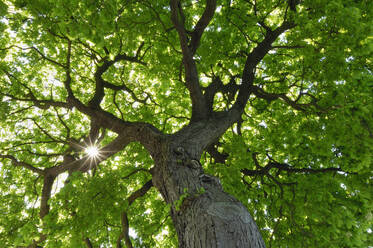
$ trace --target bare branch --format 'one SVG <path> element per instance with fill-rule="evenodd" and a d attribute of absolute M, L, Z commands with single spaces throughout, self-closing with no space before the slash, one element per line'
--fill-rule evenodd
<path fill-rule="evenodd" d="M 279 45 L 275 46 L 271 46 L 273 50 L 274 49 L 294 49 L 305 48 L 305 46 L 299 45 L 288 46 L 284 45 Z"/>
<path fill-rule="evenodd" d="M 81 103 L 74 95 L 71 86 L 71 70 L 70 66 L 71 62 L 71 42 L 72 41 L 68 40 L 68 46 L 66 58 L 66 67 L 65 71 L 66 75 L 66 78 L 64 82 L 64 86 L 67 91 L 68 95 L 68 103 L 72 103 L 76 105 Z"/>
<path fill-rule="evenodd" d="M 137 173 L 142 171 L 150 173 L 150 170 L 143 168 L 140 168 L 136 169 L 130 173 L 126 176 L 122 177 L 122 179 L 127 179 L 131 177 L 133 175 Z"/>
<path fill-rule="evenodd" d="M 48 200 L 49 200 L 51 196 L 51 192 L 54 181 L 56 177 L 57 176 L 49 175 L 51 174 L 46 174 L 44 178 L 42 192 L 39 215 L 42 220 L 49 212 L 49 207 Z"/>
<path fill-rule="evenodd" d="M 116 99 L 117 91 L 114 91 L 113 96 L 113 103 L 120 114 L 122 120 L 124 120 L 124 116 L 122 111 L 116 101 Z"/>
<path fill-rule="evenodd" d="M 91 107 L 98 108 L 98 107 L 105 95 L 104 90 L 104 88 L 105 80 L 103 80 L 102 75 L 114 64 L 120 61 L 125 61 L 142 64 L 142 65 L 146 65 L 146 63 L 145 63 L 139 59 L 139 55 L 143 46 L 144 46 L 144 43 L 141 43 L 141 44 L 137 50 L 136 54 L 134 57 L 130 56 L 127 56 L 124 52 L 123 54 L 119 54 L 112 60 L 108 60 L 104 59 L 102 65 L 97 67 L 96 71 L 94 75 L 95 81 L 95 93 L 91 100 L 89 102 L 89 106 Z M 108 84 L 110 83 L 105 83 Z"/>
<path fill-rule="evenodd" d="M 192 53 L 194 55 L 200 43 L 200 40 L 205 29 L 211 21 L 214 15 L 216 7 L 216 0 L 207 0 L 205 9 L 201 17 L 198 21 L 194 28 L 193 32 L 192 30 L 190 45 L 189 46 Z"/>
<path fill-rule="evenodd" d="M 354 173 L 347 172 L 343 170 L 340 168 L 321 168 L 317 169 L 311 168 L 296 168 L 288 164 L 284 163 L 280 163 L 275 161 L 270 161 L 272 162 L 267 163 L 267 165 L 257 170 L 242 169 L 241 171 L 244 175 L 248 176 L 265 175 L 269 175 L 269 171 L 274 168 L 279 170 L 280 171 L 285 171 L 291 173 L 313 174 L 319 173 L 336 172 L 341 172 L 353 174 Z"/>
<path fill-rule="evenodd" d="M 55 138 L 50 134 L 49 134 L 47 130 L 46 130 L 42 127 L 40 125 L 35 119 L 31 118 L 25 118 L 22 120 L 30 120 L 36 125 L 38 129 L 53 141 L 55 141 L 57 143 L 66 143 L 63 141 Z"/>
<path fill-rule="evenodd" d="M 236 78 L 238 78 L 238 76 L 231 75 L 231 76 L 230 80 L 228 84 L 223 84 L 219 76 L 213 76 L 212 81 L 213 82 L 209 84 L 209 86 L 205 88 L 204 96 L 206 100 L 206 104 L 208 108 L 208 110 L 213 110 L 213 103 L 216 93 L 220 92 L 227 95 L 228 99 L 228 101 L 232 101 L 233 100 L 236 93 L 239 89 L 239 85 L 236 84 Z"/>
<path fill-rule="evenodd" d="M 92 158 L 87 155 L 80 159 L 74 160 L 69 160 L 65 161 L 61 164 L 47 169 L 48 173 L 55 176 L 66 171 L 71 171 L 69 172 L 78 171 L 85 172 L 96 167 L 100 163 L 116 153 L 120 151 L 124 148 L 129 144 L 131 140 L 127 136 L 123 135 L 124 136 L 119 136 L 110 143 L 104 147 L 99 150 L 99 156 L 96 158 Z M 83 145 L 76 144 L 76 146 L 83 150 L 87 144 L 81 144 Z"/>
<path fill-rule="evenodd" d="M 115 85 L 110 83 L 105 80 L 102 80 L 103 87 L 114 90 L 114 91 L 118 91 L 123 90 L 129 93 L 134 100 L 141 103 L 146 104 L 146 102 L 147 98 L 143 99 L 139 99 L 134 92 L 123 83 L 121 86 Z"/>
<path fill-rule="evenodd" d="M 45 99 L 41 100 L 36 98 L 30 87 L 23 83 L 14 75 L 8 71 L 4 70 L 2 70 L 7 76 L 8 77 L 10 81 L 14 80 L 28 91 L 27 95 L 25 95 L 29 98 L 19 97 L 8 93 L 2 92 L 0 92 L 0 95 L 6 96 L 12 99 L 13 100 L 27 102 L 31 102 L 37 107 L 41 109 L 47 109 L 51 107 L 51 106 L 69 108 L 73 107 L 64 102 L 54 101 L 53 99 L 47 100 Z"/>
<path fill-rule="evenodd" d="M 295 168 L 288 164 L 284 163 L 280 163 L 273 161 L 267 165 L 282 171 L 286 171 L 292 173 L 305 173 L 312 174 L 319 173 L 334 172 L 338 172 L 351 173 L 349 172 L 344 171 L 340 168 L 322 168 L 318 169 L 308 168 Z"/>
<path fill-rule="evenodd" d="M 62 117 L 59 113 L 57 108 L 54 108 L 56 112 L 58 118 L 60 122 L 65 128 L 67 133 L 66 138 L 69 138 L 70 137 L 70 133 L 71 131 L 67 124 L 65 122 L 62 118 Z"/>
<path fill-rule="evenodd" d="M 129 236 L 129 226 L 128 217 L 126 212 L 122 212 L 121 215 L 121 219 L 122 231 L 119 236 L 117 240 L 117 248 L 122 248 L 122 245 L 121 242 L 123 238 L 127 247 L 128 248 L 133 248 L 133 246 Z"/>
<path fill-rule="evenodd" d="M 44 59 L 52 63 L 53 64 L 63 68 L 66 69 L 66 65 L 63 65 L 63 64 L 56 61 L 50 58 L 45 55 L 37 48 L 33 46 L 33 47 L 24 48 L 16 46 L 14 46 L 23 50 L 31 50 L 35 51 Z"/>
<path fill-rule="evenodd" d="M 41 100 L 34 98 L 22 98 L 6 93 L 1 93 L 0 91 L 0 95 L 6 96 L 12 99 L 13 100 L 25 102 L 29 102 L 33 103 L 35 107 L 42 109 L 47 109 L 54 106 L 55 107 L 61 107 L 69 109 L 73 108 L 72 107 L 72 105 L 68 103 L 51 100 Z"/>
<path fill-rule="evenodd" d="M 87 247 L 88 248 L 93 248 L 93 246 L 89 238 L 85 238 L 84 241 Z"/>
<path fill-rule="evenodd" d="M 210 154 L 213 159 L 214 157 L 215 163 L 218 163 L 225 164 L 225 162 L 229 155 L 227 153 L 223 153 L 219 152 L 217 148 L 214 146 L 217 144 L 211 144 L 211 145 L 207 147 L 206 151 Z"/>
<path fill-rule="evenodd" d="M 316 103 L 316 99 L 313 95 L 307 94 L 308 95 L 313 99 L 310 103 L 304 104 L 297 103 L 297 100 L 294 101 L 289 98 L 285 93 L 270 93 L 266 92 L 262 89 L 257 86 L 252 86 L 252 90 L 253 94 L 260 98 L 267 100 L 269 102 L 273 101 L 277 99 L 281 99 L 293 108 L 297 110 L 304 111 L 306 111 L 307 107 L 312 106 L 313 106 L 318 109 L 320 109 L 320 108 Z M 300 96 L 305 94 L 307 93 L 303 94 L 300 94 Z"/>
<path fill-rule="evenodd" d="M 139 189 L 131 194 L 128 198 L 128 202 L 129 206 L 138 198 L 139 198 L 145 195 L 150 189 L 153 185 L 152 180 L 149 180 Z"/>
<path fill-rule="evenodd" d="M 255 77 L 255 69 L 259 63 L 264 57 L 272 48 L 272 43 L 283 33 L 287 30 L 296 26 L 294 24 L 286 21 L 284 21 L 281 26 L 272 31 L 273 30 L 267 30 L 265 37 L 248 55 L 245 64 L 242 76 L 242 82 L 236 102 L 233 107 L 233 109 L 236 109 L 242 112 L 252 91 L 253 84 Z"/>
<path fill-rule="evenodd" d="M 61 153 L 44 153 L 32 152 L 31 150 L 27 149 L 17 149 L 19 150 L 14 150 L 14 153 L 25 152 L 30 153 L 28 154 L 34 155 L 40 157 L 56 157 L 64 155 Z"/>
<path fill-rule="evenodd" d="M 211 20 L 216 4 L 214 0 L 208 1 L 204 14 L 198 23 L 198 27 L 192 32 L 194 38 L 192 38 L 194 42 L 192 46 L 188 46 L 188 40 L 187 33 L 184 26 L 183 19 L 182 9 L 181 4 L 179 0 L 170 0 L 171 14 L 171 19 L 178 33 L 183 56 L 183 62 L 185 70 L 185 77 L 186 85 L 189 91 L 192 102 L 192 121 L 200 120 L 206 118 L 208 115 L 208 113 L 205 102 L 199 83 L 199 79 L 196 65 L 193 56 L 197 48 L 202 34 L 207 25 Z"/>
<path fill-rule="evenodd" d="M 166 25 L 162 20 L 160 15 L 154 8 L 151 4 L 151 1 L 149 1 L 145 0 L 147 1 L 142 1 L 140 2 L 154 12 L 156 18 L 161 24 L 165 32 L 168 32 L 170 29 L 166 27 Z"/>
<path fill-rule="evenodd" d="M 6 159 L 10 159 L 11 160 L 13 165 L 16 166 L 22 167 L 32 171 L 38 174 L 43 175 L 45 174 L 45 171 L 41 169 L 35 167 L 27 163 L 17 160 L 14 156 L 10 155 L 4 155 L 0 154 L 0 158 Z"/>
<path fill-rule="evenodd" d="M 124 237 L 127 248 L 131 248 L 133 247 L 129 236 L 129 225 L 127 213 L 126 211 L 123 211 L 121 215 L 122 232 L 121 233 L 117 240 L 117 248 L 122 248 L 121 241 L 123 239 Z M 128 206 L 131 206 L 132 204 L 136 199 L 141 197 L 145 195 L 150 189 L 153 185 L 152 180 L 150 180 L 144 184 L 141 188 L 134 192 L 127 198 L 128 204 Z"/>

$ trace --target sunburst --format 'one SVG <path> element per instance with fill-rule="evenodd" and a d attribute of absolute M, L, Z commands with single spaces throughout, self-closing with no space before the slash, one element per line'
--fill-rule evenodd
<path fill-rule="evenodd" d="M 94 145 L 90 145 L 92 146 L 87 146 L 89 147 L 85 148 L 85 153 L 91 158 L 98 158 L 100 154 L 100 151 L 98 147 Z"/>

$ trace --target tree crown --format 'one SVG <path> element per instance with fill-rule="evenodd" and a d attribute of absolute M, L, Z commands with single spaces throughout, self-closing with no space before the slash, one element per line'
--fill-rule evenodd
<path fill-rule="evenodd" d="M 130 236 L 135 247 L 176 247 L 176 239 L 168 206 L 149 182 L 154 167 L 152 142 L 172 135 L 200 123 L 226 123 L 203 147 L 201 163 L 208 173 L 220 178 L 224 189 L 242 201 L 253 215 L 269 247 L 362 247 L 371 243 L 372 203 L 373 108 L 372 45 L 373 7 L 370 1 L 339 0 L 335 1 L 284 1 L 278 0 L 190 1 L 122 1 L 11 0 L 0 3 L 0 81 L 0 188 L 0 246 L 26 246 L 38 240 L 47 247 L 78 247 L 91 244 L 110 248 Z"/>

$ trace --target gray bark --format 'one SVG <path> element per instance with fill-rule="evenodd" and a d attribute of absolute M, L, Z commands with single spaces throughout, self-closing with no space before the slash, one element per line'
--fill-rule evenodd
<path fill-rule="evenodd" d="M 202 167 L 198 161 L 204 148 L 207 144 L 208 137 L 195 130 L 201 130 L 197 127 L 182 132 L 178 135 L 172 136 L 160 142 L 158 152 L 153 154 L 155 164 L 155 168 L 153 172 L 153 184 L 161 193 L 166 203 L 171 204 L 171 214 L 178 238 L 180 248 L 228 248 L 239 247 L 258 248 L 265 247 L 264 242 L 254 221 L 245 207 L 237 200 L 232 196 L 223 191 L 219 179 L 215 177 L 205 174 Z M 213 128 L 209 127 L 209 133 L 214 132 Z"/>

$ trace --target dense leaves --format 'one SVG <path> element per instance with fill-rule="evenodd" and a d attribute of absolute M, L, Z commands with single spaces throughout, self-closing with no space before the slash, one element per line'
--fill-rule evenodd
<path fill-rule="evenodd" d="M 373 194 L 372 182 L 373 150 L 373 49 L 372 28 L 373 4 L 369 0 L 303 1 L 261 0 L 257 1 L 217 1 L 214 15 L 204 31 L 198 46 L 193 47 L 200 16 L 204 15 L 206 1 L 181 1 L 178 19 L 184 26 L 180 30 L 171 19 L 171 8 L 168 1 L 18 0 L 7 0 L 0 3 L 0 247 L 26 247 L 32 244 L 47 247 L 133 247 L 177 247 L 177 239 L 169 213 L 171 205 L 165 204 L 157 190 L 150 185 L 154 163 L 144 142 L 132 130 L 121 136 L 116 119 L 127 123 L 147 123 L 165 134 L 171 135 L 199 118 L 195 111 L 203 114 L 196 95 L 200 89 L 210 113 L 227 113 L 243 104 L 241 117 L 203 153 L 201 163 L 208 173 L 220 178 L 224 189 L 244 203 L 254 217 L 268 247 L 367 247 L 372 244 Z M 193 79 L 188 78 L 187 56 L 181 38 L 185 31 L 190 50 L 197 49 L 192 59 L 198 72 L 197 89 L 193 87 Z M 85 148 L 90 145 L 98 145 L 103 150 L 96 158 L 85 155 Z M 145 130 L 147 126 L 140 126 L 138 130 Z"/>

